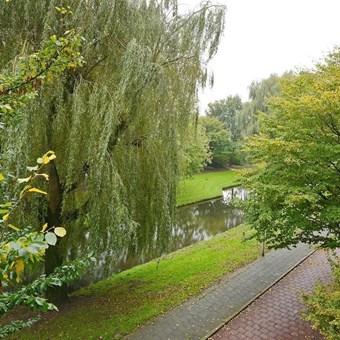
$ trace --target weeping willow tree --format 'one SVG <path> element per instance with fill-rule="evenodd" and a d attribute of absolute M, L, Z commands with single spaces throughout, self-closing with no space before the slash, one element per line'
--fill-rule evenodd
<path fill-rule="evenodd" d="M 47 255 L 45 268 L 48 273 L 67 258 L 73 258 L 93 249 L 99 261 L 98 271 L 102 277 L 110 270 L 124 245 L 128 244 L 148 257 L 151 252 L 166 250 L 174 215 L 176 183 L 179 179 L 183 152 L 180 148 L 194 125 L 198 86 L 204 85 L 207 79 L 206 64 L 216 52 L 224 26 L 224 8 L 206 3 L 192 13 L 179 14 L 177 1 L 68 0 L 50 1 L 18 0 L 0 5 L 0 68 L 13 67 L 10 63 L 17 55 L 31 53 L 39 48 L 44 40 L 54 34 L 61 36 L 67 30 L 74 28 L 84 37 L 82 54 L 86 63 L 83 68 L 70 71 L 42 88 L 38 97 L 30 106 L 19 127 L 6 130 L 1 141 L 3 150 L 12 157 L 6 165 L 16 173 L 22 173 L 21 164 L 31 161 L 48 150 L 54 150 L 58 157 L 50 167 L 49 199 L 26 203 L 37 207 L 29 217 L 24 210 L 21 217 L 38 226 L 47 221 L 52 226 L 63 226 L 67 228 L 67 237 Z"/>

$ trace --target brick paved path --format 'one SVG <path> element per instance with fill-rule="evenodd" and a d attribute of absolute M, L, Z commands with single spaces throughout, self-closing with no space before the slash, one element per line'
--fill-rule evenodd
<path fill-rule="evenodd" d="M 196 339 L 206 338 L 213 330 L 223 326 L 226 320 L 240 311 L 246 305 L 269 287 L 300 262 L 306 256 L 312 252 L 307 245 L 301 244 L 296 248 L 289 250 L 283 249 L 270 252 L 266 256 L 243 268 L 232 277 L 228 275 L 221 280 L 221 283 L 209 289 L 202 294 L 186 302 L 180 306 L 170 311 L 150 322 L 136 332 L 126 337 L 130 340 L 173 340 Z"/>
<path fill-rule="evenodd" d="M 223 327 L 210 339 L 216 340 L 225 339 L 229 340 L 248 339 L 254 340 L 269 339 L 274 340 L 317 339 L 323 339 L 319 332 L 311 329 L 309 324 L 300 318 L 299 313 L 304 305 L 296 300 L 300 297 L 299 291 L 310 291 L 314 285 L 318 280 L 328 281 L 330 273 L 330 269 L 325 254 L 321 251 L 317 251 L 308 258 L 269 290 L 257 299 L 242 312 Z"/>

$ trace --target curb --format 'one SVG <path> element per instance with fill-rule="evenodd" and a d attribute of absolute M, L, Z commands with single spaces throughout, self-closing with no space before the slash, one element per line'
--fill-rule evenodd
<path fill-rule="evenodd" d="M 221 321 L 221 323 L 198 340 L 205 340 L 209 339 L 209 337 L 213 336 L 216 332 L 226 324 L 236 317 L 238 315 L 251 304 L 272 287 L 286 276 L 292 271 L 299 265 L 303 262 L 317 250 L 313 248 L 313 250 L 309 251 L 311 252 L 305 256 L 301 259 L 292 267 L 283 274 L 272 283 L 265 288 L 250 300 L 237 311 L 227 318 Z"/>

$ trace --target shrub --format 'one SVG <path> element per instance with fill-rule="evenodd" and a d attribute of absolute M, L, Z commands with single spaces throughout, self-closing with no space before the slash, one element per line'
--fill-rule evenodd
<path fill-rule="evenodd" d="M 304 319 L 311 322 L 314 329 L 319 329 L 321 334 L 324 335 L 327 340 L 336 340 L 340 339 L 340 266 L 339 259 L 336 255 L 335 258 L 329 258 L 332 266 L 332 281 L 328 284 L 317 284 L 311 294 L 303 293 L 303 300 L 306 304 L 306 308 L 303 315 Z"/>

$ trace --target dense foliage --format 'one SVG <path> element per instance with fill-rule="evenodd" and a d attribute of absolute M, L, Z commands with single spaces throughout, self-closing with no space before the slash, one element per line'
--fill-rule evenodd
<path fill-rule="evenodd" d="M 335 248 L 339 246 L 340 234 L 340 212 L 339 208 L 340 178 L 339 160 L 340 156 L 340 97 L 339 93 L 340 81 L 340 54 L 338 50 L 329 55 L 323 63 L 316 65 L 315 69 L 301 72 L 294 77 L 285 77 L 280 84 L 281 90 L 278 96 L 272 98 L 269 103 L 269 114 L 263 114 L 261 118 L 260 133 L 249 139 L 247 146 L 256 167 L 245 173 L 244 184 L 250 191 L 250 199 L 245 203 L 247 220 L 257 231 L 259 237 L 266 239 L 270 246 L 285 247 L 302 242 L 317 244 L 326 248 Z"/>
<path fill-rule="evenodd" d="M 229 138 L 225 140 L 225 148 L 223 152 L 228 155 L 227 160 L 224 159 L 224 165 L 229 164 L 248 164 L 247 154 L 242 150 L 245 137 L 253 135 L 258 132 L 259 123 L 258 119 L 259 113 L 268 113 L 268 105 L 267 101 L 269 97 L 278 93 L 280 88 L 279 79 L 290 77 L 290 73 L 285 73 L 281 78 L 276 74 L 271 74 L 268 78 L 252 82 L 249 87 L 249 100 L 244 103 L 238 95 L 228 97 L 208 104 L 208 108 L 206 111 L 206 116 L 217 118 L 224 126 L 225 134 L 229 134 Z"/>
<path fill-rule="evenodd" d="M 200 120 L 205 129 L 205 133 L 209 142 L 209 149 L 212 156 L 209 164 L 216 167 L 222 167 L 226 165 L 230 162 L 232 153 L 232 143 L 230 133 L 225 127 L 223 123 L 218 119 L 214 117 L 202 117 Z"/>
<path fill-rule="evenodd" d="M 16 211 L 20 209 L 32 195 L 47 195 L 47 193 L 36 186 L 41 180 L 49 182 L 49 177 L 44 171 L 56 158 L 54 151 L 50 151 L 38 158 L 35 166 L 26 168 L 31 174 L 27 177 L 16 180 L 22 187 L 20 193 L 9 199 L 3 189 L 6 182 L 14 187 L 11 176 L 0 173 L 0 186 L 2 198 L 6 197 L 8 201 L 0 204 L 0 228 L 0 316 L 20 305 L 41 312 L 58 309 L 55 305 L 48 302 L 44 295 L 48 288 L 68 283 L 79 277 L 82 269 L 87 265 L 87 260 L 74 262 L 55 269 L 53 273 L 47 277 L 42 275 L 33 281 L 25 284 L 21 283 L 24 272 L 27 272 L 43 261 L 46 250 L 57 244 L 57 237 L 63 237 L 67 234 L 64 227 L 45 224 L 41 226 L 14 225 Z M 53 36 L 45 42 L 43 49 L 25 58 L 20 58 L 11 71 L 0 75 L 0 123 L 2 129 L 8 129 L 13 125 L 17 127 L 25 111 L 25 107 L 29 99 L 33 99 L 42 83 L 49 80 L 66 69 L 80 65 L 82 60 L 79 54 L 80 38 L 74 31 L 70 31 L 60 38 Z M 2 324 L 0 331 L 0 339 L 37 321 L 40 317 L 35 317 L 24 321 L 20 320 L 13 320 L 6 324 Z"/>
<path fill-rule="evenodd" d="M 214 117 L 216 118 L 225 124 L 225 128 L 230 132 L 232 141 L 235 142 L 240 138 L 241 134 L 241 128 L 239 120 L 240 115 L 244 104 L 242 102 L 241 98 L 237 95 L 235 96 L 229 96 L 225 99 L 219 100 L 208 104 L 208 108 L 205 114 L 209 117 Z"/>
<path fill-rule="evenodd" d="M 186 138 L 182 140 L 179 151 L 180 163 L 180 172 L 186 177 L 191 177 L 194 172 L 198 172 L 204 168 L 211 160 L 212 155 L 209 146 L 209 137 L 206 132 L 205 125 L 199 117 L 196 122 L 192 124 L 191 133 L 188 134 Z"/>
<path fill-rule="evenodd" d="M 32 225 L 47 220 L 51 225 L 67 227 L 67 235 L 58 246 L 47 252 L 45 269 L 49 273 L 67 258 L 75 258 L 93 249 L 99 261 L 93 273 L 102 277 L 111 272 L 118 256 L 124 257 L 122 250 L 127 245 L 142 252 L 146 258 L 150 252 L 161 253 L 167 247 L 174 215 L 176 185 L 187 160 L 190 165 L 198 162 L 190 156 L 187 138 L 194 139 L 196 115 L 197 87 L 207 80 L 206 64 L 216 52 L 224 24 L 224 7 L 205 4 L 194 13 L 178 14 L 176 1 L 114 1 L 110 0 L 54 1 L 17 0 L 1 6 L 0 21 L 1 39 L 7 47 L 0 48 L 0 67 L 4 67 L 15 55 L 36 49 L 51 32 L 60 33 L 75 27 L 85 41 L 81 52 L 86 62 L 84 67 L 71 70 L 47 85 L 43 85 L 38 98 L 30 106 L 20 128 L 7 129 L 2 147 L 12 158 L 14 166 L 11 170 L 15 174 L 23 172 L 23 160 L 29 160 L 48 150 L 54 150 L 58 156 L 49 171 L 49 191 L 48 202 L 32 201 L 24 212 Z M 64 5 L 64 10 L 54 10 Z"/>
<path fill-rule="evenodd" d="M 250 84 L 249 89 L 249 100 L 244 104 L 242 109 L 238 117 L 239 123 L 241 127 L 241 134 L 244 136 L 249 136 L 254 134 L 258 132 L 259 128 L 259 121 L 258 119 L 259 113 L 268 113 L 268 98 L 269 98 L 278 94 L 280 90 L 280 79 L 286 77 L 290 74 L 287 73 L 280 77 L 276 74 L 272 74 L 267 78 L 260 81 L 254 81 Z"/>

